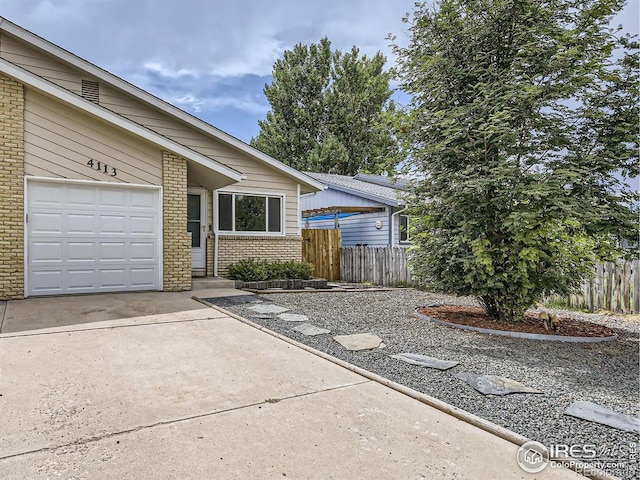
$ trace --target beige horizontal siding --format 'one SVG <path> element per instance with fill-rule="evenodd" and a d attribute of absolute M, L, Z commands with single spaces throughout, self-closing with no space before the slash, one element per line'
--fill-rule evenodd
<path fill-rule="evenodd" d="M 129 183 L 162 185 L 162 154 L 160 149 L 118 128 L 84 114 L 57 101 L 27 88 L 25 95 L 25 174 Z M 116 178 L 92 168 L 86 164 L 91 159 L 115 168 L 117 172 Z"/>
<path fill-rule="evenodd" d="M 170 117 L 135 99 L 130 99 L 112 87 L 101 85 L 100 100 L 104 106 L 177 142 L 187 146 L 200 153 L 243 173 L 247 178 L 227 188 L 234 191 L 282 194 L 286 196 L 285 214 L 287 235 L 297 235 L 298 215 L 297 192 L 297 183 L 277 170 L 261 162 L 234 148 L 207 135 L 193 127 Z M 193 185 L 198 185 L 197 180 L 190 178 L 189 182 Z"/>
<path fill-rule="evenodd" d="M 10 35 L 3 32 L 0 35 L 0 56 L 5 59 L 22 67 L 23 68 L 75 93 L 80 94 L 81 90 L 81 78 L 89 79 L 86 75 L 82 76 L 81 71 L 72 66 L 66 64 L 57 60 L 53 57 L 42 53 L 37 49 Z"/>
<path fill-rule="evenodd" d="M 88 122 L 88 118 L 74 111 L 67 116 L 70 110 L 60 103 L 55 105 L 36 98 L 34 92 L 30 92 L 31 99 L 26 116 L 28 144 L 26 148 L 27 165 L 24 172 L 33 175 L 52 175 L 73 178 L 93 178 L 99 180 L 159 184 L 161 180 L 161 154 L 155 147 L 139 142 L 133 137 L 97 121 Z M 286 195 L 286 235 L 297 235 L 298 210 L 296 181 L 264 163 L 139 100 L 110 86 L 100 82 L 100 104 L 113 111 L 244 174 L 247 178 L 237 184 L 243 191 L 247 190 Z M 46 79 L 80 95 L 82 79 L 97 80 L 12 36 L 2 32 L 0 39 L 0 56 Z M 118 168 L 119 173 L 116 178 L 91 170 L 85 163 L 91 157 Z"/>

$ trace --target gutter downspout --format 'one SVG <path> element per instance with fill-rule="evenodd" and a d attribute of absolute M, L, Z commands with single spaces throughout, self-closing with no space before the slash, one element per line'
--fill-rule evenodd
<path fill-rule="evenodd" d="M 391 232 L 390 236 L 391 240 L 391 246 L 394 246 L 395 234 L 394 236 L 395 230 L 395 223 L 393 217 L 400 214 L 405 211 L 406 211 L 408 207 L 406 205 L 405 207 L 399 210 L 391 215 L 391 226 L 390 224 Z M 391 211 L 394 207 L 390 207 Z"/>
<path fill-rule="evenodd" d="M 213 271 L 214 277 L 218 277 L 218 261 L 219 243 L 218 232 L 214 231 L 214 273 Z"/>

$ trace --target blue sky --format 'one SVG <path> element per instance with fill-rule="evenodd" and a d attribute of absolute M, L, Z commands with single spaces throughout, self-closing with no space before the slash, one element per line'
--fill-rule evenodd
<path fill-rule="evenodd" d="M 265 118 L 269 105 L 263 93 L 264 84 L 270 82 L 272 64 L 296 43 L 316 43 L 324 35 L 330 39 L 334 48 L 349 49 L 356 44 L 364 54 L 386 53 L 390 65 L 394 60 L 385 37 L 390 33 L 397 35 L 401 43 L 406 37 L 406 26 L 401 20 L 405 13 L 412 11 L 414 2 L 410 0 L 254 0 L 215 1 L 199 0 L 0 0 L 0 15 L 201 118 L 246 142 L 259 132 L 258 120 Z M 639 0 L 629 0 L 626 9 L 613 22 L 625 25 L 626 32 L 638 33 Z"/>

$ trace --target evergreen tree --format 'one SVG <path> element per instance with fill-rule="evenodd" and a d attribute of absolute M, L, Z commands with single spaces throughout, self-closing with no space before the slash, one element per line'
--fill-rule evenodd
<path fill-rule="evenodd" d="M 273 70 L 273 82 L 265 87 L 264 92 L 272 107 L 266 118 L 259 122 L 261 132 L 250 142 L 254 147 L 299 170 L 352 175 L 360 171 L 373 173 L 392 172 L 400 159 L 400 151 L 392 129 L 393 102 L 389 99 L 393 93 L 389 86 L 390 74 L 384 70 L 385 57 L 379 52 L 372 59 L 361 55 L 356 47 L 345 53 L 339 50 L 332 52 L 329 40 L 325 37 L 317 44 L 308 45 L 298 44 L 275 63 Z"/>

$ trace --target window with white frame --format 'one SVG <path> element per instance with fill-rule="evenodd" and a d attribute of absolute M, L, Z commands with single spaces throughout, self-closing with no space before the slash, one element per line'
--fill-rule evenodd
<path fill-rule="evenodd" d="M 400 242 L 402 243 L 406 243 L 410 242 L 408 227 L 409 223 L 409 217 L 405 215 L 401 215 L 399 216 L 400 222 Z"/>
<path fill-rule="evenodd" d="M 261 233 L 283 233 L 283 197 L 238 193 L 228 193 L 218 193 L 218 230 L 222 232 Z"/>

